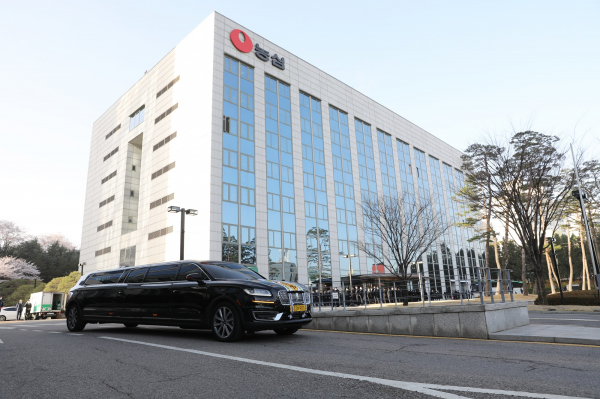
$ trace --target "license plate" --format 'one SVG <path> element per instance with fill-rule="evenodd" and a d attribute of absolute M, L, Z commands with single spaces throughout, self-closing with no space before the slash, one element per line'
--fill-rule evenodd
<path fill-rule="evenodd" d="M 305 312 L 306 310 L 306 306 L 304 305 L 293 305 L 293 312 Z"/>

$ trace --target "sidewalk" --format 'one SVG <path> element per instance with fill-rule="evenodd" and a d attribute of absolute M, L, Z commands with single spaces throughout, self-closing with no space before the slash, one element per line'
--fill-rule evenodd
<path fill-rule="evenodd" d="M 600 346 L 600 328 L 587 327 L 570 325 L 551 325 L 532 324 L 498 332 L 489 334 L 489 340 L 496 340 L 519 341 L 577 344 Z"/>

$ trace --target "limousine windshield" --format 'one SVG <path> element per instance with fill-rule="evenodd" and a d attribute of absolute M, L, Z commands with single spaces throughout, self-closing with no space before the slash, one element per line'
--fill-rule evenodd
<path fill-rule="evenodd" d="M 217 280 L 264 280 L 265 278 L 257 273 L 239 264 L 222 262 L 218 264 L 203 264 L 203 266 L 212 277 Z"/>

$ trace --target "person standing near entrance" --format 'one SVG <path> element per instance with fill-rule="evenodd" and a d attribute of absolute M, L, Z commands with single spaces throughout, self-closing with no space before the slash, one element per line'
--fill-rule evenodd
<path fill-rule="evenodd" d="M 16 306 L 17 316 L 17 320 L 21 320 L 21 315 L 23 310 L 23 306 L 22 299 L 19 299 L 19 301 Z"/>
<path fill-rule="evenodd" d="M 2 309 L 4 305 L 3 300 L 1 295 L 0 297 L 0 310 Z"/>

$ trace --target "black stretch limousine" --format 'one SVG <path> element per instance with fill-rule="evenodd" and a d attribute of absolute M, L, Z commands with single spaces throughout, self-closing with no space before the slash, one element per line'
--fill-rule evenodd
<path fill-rule="evenodd" d="M 70 297 L 66 305 L 67 327 L 71 332 L 80 331 L 89 323 L 122 323 L 129 328 L 142 324 L 178 326 L 182 328 L 211 329 L 215 338 L 221 341 L 233 341 L 241 338 L 245 331 L 273 330 L 280 335 L 294 334 L 301 327 L 311 322 L 311 313 L 310 295 L 304 286 L 294 283 L 270 281 L 246 267 L 235 263 L 215 261 L 178 261 L 116 269 L 93 273 L 82 277 L 75 287 L 70 291 Z"/>

